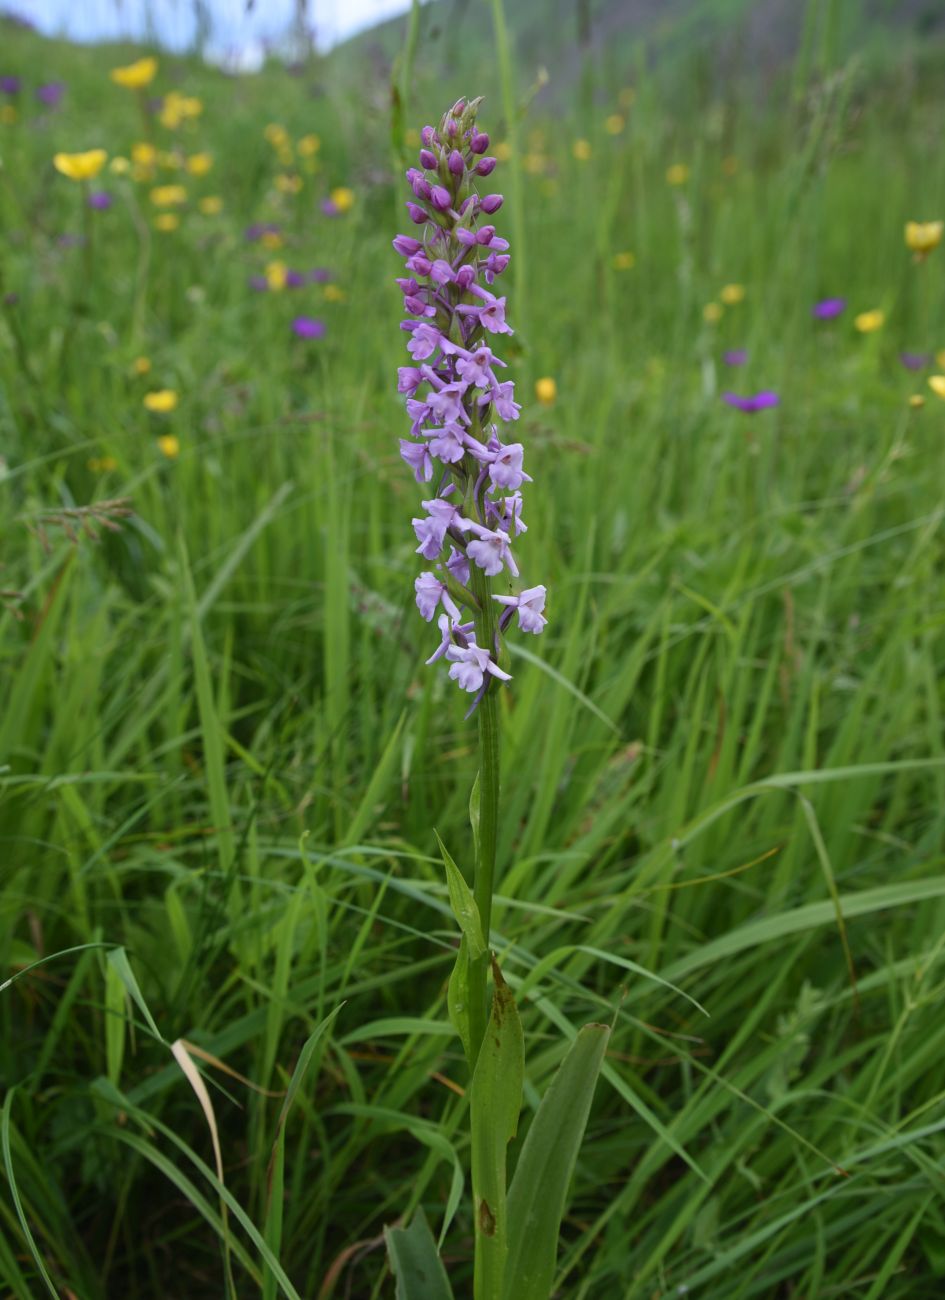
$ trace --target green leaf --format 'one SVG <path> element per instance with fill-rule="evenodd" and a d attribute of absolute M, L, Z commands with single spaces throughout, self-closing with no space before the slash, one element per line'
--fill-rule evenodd
<path fill-rule="evenodd" d="M 397 1282 L 396 1300 L 453 1300 L 453 1293 L 433 1236 L 422 1208 L 418 1207 L 408 1228 L 384 1228 L 384 1235 L 391 1269 Z"/>
<path fill-rule="evenodd" d="M 105 1018 L 106 1069 L 109 1080 L 118 1087 L 120 1080 L 124 1053 L 126 1024 L 125 1011 L 127 992 L 123 981 L 114 964 L 108 963 L 106 967 Z"/>
<path fill-rule="evenodd" d="M 461 940 L 455 964 L 449 980 L 447 994 L 447 1003 L 449 1018 L 461 1040 L 466 1058 L 472 1069 L 470 1015 L 470 981 L 468 944 L 464 935 Z"/>
<path fill-rule="evenodd" d="M 486 949 L 479 912 L 475 899 L 461 872 L 445 847 L 438 833 L 434 832 L 446 870 L 447 884 L 451 908 L 467 942 L 470 960 L 475 961 L 485 953 Z"/>
<path fill-rule="evenodd" d="M 508 1253 L 503 1294 L 504 1300 L 548 1300 L 555 1272 L 558 1238 L 568 1190 L 610 1033 L 609 1027 L 590 1023 L 581 1029 L 542 1099 L 525 1140 L 508 1196 Z"/>
<path fill-rule="evenodd" d="M 107 962 L 113 968 L 130 996 L 140 1009 L 151 1031 L 158 1040 L 168 1046 L 165 1041 L 146 1003 L 128 959 L 125 949 L 119 946 L 111 949 L 107 955 Z"/>
<path fill-rule="evenodd" d="M 470 794 L 469 807 L 469 817 L 473 838 L 474 861 L 478 861 L 479 849 L 480 805 L 480 775 L 478 771 Z"/>
<path fill-rule="evenodd" d="M 3 1164 L 18 1220 L 24 1237 L 38 1271 L 52 1297 L 56 1300 L 60 1293 L 54 1285 L 44 1264 L 42 1255 L 38 1249 L 22 1204 L 13 1167 L 11 1143 L 11 1109 L 16 1090 L 16 1085 L 7 1092 L 0 1114 L 0 1143 L 2 1147 Z"/>
<path fill-rule="evenodd" d="M 479 1054 L 470 1088 L 471 1155 L 475 1236 L 475 1300 L 501 1300 L 508 1245 L 506 1206 L 506 1161 L 508 1144 L 516 1134 L 524 1081 L 524 1041 L 521 1023 L 512 993 L 493 959 L 494 993 L 490 1018 Z"/>

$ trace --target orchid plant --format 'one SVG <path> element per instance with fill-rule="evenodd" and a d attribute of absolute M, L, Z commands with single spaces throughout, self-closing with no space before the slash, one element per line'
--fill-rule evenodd
<path fill-rule="evenodd" d="M 512 380 L 501 377 L 507 366 L 491 348 L 512 330 L 496 282 L 510 264 L 509 245 L 489 220 L 503 205 L 503 195 L 478 191 L 497 166 L 486 134 L 476 126 L 480 99 L 456 102 L 437 125 L 422 128 L 419 165 L 406 172 L 413 198 L 405 205 L 417 233 L 397 235 L 392 246 L 405 260 L 405 276 L 396 281 L 404 295 L 410 364 L 399 369 L 398 391 L 404 395 L 411 429 L 401 443 L 401 456 L 430 494 L 413 522 L 418 554 L 431 565 L 415 578 L 416 605 L 427 623 L 436 618 L 440 639 L 426 663 L 446 661 L 450 678 L 473 697 L 466 716 L 478 715 L 479 771 L 470 802 L 473 886 L 440 841 L 451 905 L 462 934 L 447 996 L 450 1016 L 468 1061 L 475 1300 L 547 1300 L 552 1290 L 561 1217 L 610 1030 L 601 1024 L 580 1030 L 531 1122 L 510 1183 L 506 1171 L 507 1147 L 517 1133 L 525 1073 L 523 1032 L 513 994 L 492 951 L 491 922 L 500 798 L 500 690 L 512 680 L 503 639 L 514 619 L 522 633 L 539 634 L 545 626 L 545 586 L 512 587 L 521 574 L 512 548 L 527 530 L 523 519 L 524 447 L 505 438 L 505 428 L 520 416 Z M 407 1226 L 387 1230 L 388 1253 L 402 1300 L 446 1300 L 454 1294 L 422 1209 Z"/>

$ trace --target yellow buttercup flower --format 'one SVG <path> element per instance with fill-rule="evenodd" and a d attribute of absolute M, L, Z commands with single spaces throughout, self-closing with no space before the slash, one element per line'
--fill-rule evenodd
<path fill-rule="evenodd" d="M 614 269 L 621 270 L 630 270 L 635 266 L 636 258 L 634 253 L 629 251 L 622 251 L 615 254 L 613 260 Z"/>
<path fill-rule="evenodd" d="M 113 82 L 129 89 L 142 89 L 152 82 L 158 71 L 158 61 L 153 57 L 145 57 L 131 64 L 112 69 L 110 75 Z"/>
<path fill-rule="evenodd" d="M 153 166 L 157 158 L 157 151 L 154 145 L 149 142 L 138 142 L 132 145 L 131 153 L 132 161 L 140 166 L 145 167 Z"/>
<path fill-rule="evenodd" d="M 143 403 L 147 410 L 156 413 L 170 413 L 177 407 L 179 398 L 178 394 L 174 389 L 153 390 L 144 396 Z"/>
<path fill-rule="evenodd" d="M 206 152 L 202 152 L 192 155 L 187 161 L 186 166 L 189 173 L 195 176 L 202 176 L 207 174 L 211 169 L 214 161 L 212 155 Z"/>
<path fill-rule="evenodd" d="M 148 373 L 151 369 L 152 364 L 150 360 L 147 356 L 141 355 L 136 358 L 132 364 L 132 369 L 136 375 L 143 375 Z"/>
<path fill-rule="evenodd" d="M 675 163 L 668 168 L 665 174 L 667 182 L 673 186 L 680 186 L 686 183 L 689 177 L 689 167 L 682 163 Z"/>
<path fill-rule="evenodd" d="M 557 387 L 555 379 L 549 375 L 538 379 L 535 383 L 535 392 L 537 400 L 544 405 L 552 405 L 556 399 L 557 393 Z"/>
<path fill-rule="evenodd" d="M 14 105 L 9 104 L 0 105 L 0 124 L 9 125 L 15 124 L 18 118 L 18 114 Z"/>
<path fill-rule="evenodd" d="M 104 473 L 115 471 L 118 467 L 118 460 L 113 456 L 107 455 L 102 457 L 92 458 L 87 461 L 87 467 L 94 472 Z"/>
<path fill-rule="evenodd" d="M 421 145 L 421 140 L 419 132 L 416 128 L 411 127 L 406 130 L 404 136 L 405 145 L 410 148 L 417 148 Z"/>
<path fill-rule="evenodd" d="M 325 301 L 341 303 L 347 301 L 347 295 L 345 291 L 338 286 L 333 284 L 328 284 L 324 287 L 323 294 Z"/>
<path fill-rule="evenodd" d="M 938 397 L 945 399 L 945 375 L 931 375 L 928 380 L 928 385 Z"/>
<path fill-rule="evenodd" d="M 494 147 L 492 152 L 499 162 L 506 162 L 510 160 L 512 156 L 512 151 L 511 146 L 508 141 L 500 141 Z"/>
<path fill-rule="evenodd" d="M 274 123 L 269 123 L 264 130 L 264 135 L 268 142 L 275 148 L 279 148 L 284 147 L 289 140 L 289 134 L 285 127 L 280 124 Z"/>
<path fill-rule="evenodd" d="M 745 296 L 745 289 L 743 285 L 734 283 L 725 285 L 720 292 L 721 301 L 726 305 L 735 305 L 743 301 Z"/>
<path fill-rule="evenodd" d="M 530 152 L 523 157 L 523 164 L 526 171 L 532 175 L 540 175 L 545 169 L 547 164 L 546 159 L 542 153 Z"/>
<path fill-rule="evenodd" d="M 80 181 L 85 181 L 93 179 L 98 175 L 106 163 L 108 155 L 104 149 L 95 149 L 73 154 L 59 152 L 54 156 L 53 161 L 56 170 L 71 180 Z"/>
<path fill-rule="evenodd" d="M 877 308 L 856 315 L 854 322 L 855 328 L 862 333 L 870 333 L 879 330 L 885 322 L 885 313 Z"/>
<path fill-rule="evenodd" d="M 157 440 L 157 444 L 163 455 L 169 459 L 175 459 L 179 455 L 180 447 L 180 442 L 178 436 L 168 434 L 160 436 Z"/>
<path fill-rule="evenodd" d="M 350 210 L 353 206 L 355 202 L 355 194 L 350 188 L 342 186 L 332 189 L 330 193 L 330 199 L 339 212 L 344 213 Z"/>
<path fill-rule="evenodd" d="M 217 215 L 223 210 L 223 199 L 219 196 L 206 196 L 199 201 L 199 208 L 202 213 L 206 215 Z"/>
<path fill-rule="evenodd" d="M 905 241 L 908 248 L 920 256 L 925 256 L 939 245 L 945 231 L 945 222 L 941 220 L 923 223 L 910 221 L 905 224 Z"/>
<path fill-rule="evenodd" d="M 607 133 L 613 135 L 619 135 L 625 128 L 626 122 L 624 117 L 620 114 L 611 114 L 605 119 L 604 126 Z"/>
<path fill-rule="evenodd" d="M 287 281 L 288 267 L 283 261 L 273 261 L 266 265 L 264 272 L 268 287 L 271 291 L 278 291 L 284 289 Z"/>
<path fill-rule="evenodd" d="M 592 155 L 592 147 L 588 140 L 582 138 L 574 141 L 572 147 L 572 153 L 575 159 L 579 161 L 586 161 L 590 159 Z"/>
<path fill-rule="evenodd" d="M 710 302 L 704 306 L 702 314 L 705 321 L 710 324 L 716 324 L 722 317 L 723 313 L 723 309 L 717 302 Z"/>
<path fill-rule="evenodd" d="M 199 98 L 186 96 L 175 90 L 171 90 L 164 98 L 159 116 L 160 123 L 167 129 L 175 130 L 185 121 L 199 116 L 203 110 L 203 103 Z"/>
<path fill-rule="evenodd" d="M 303 185 L 302 178 L 296 174 L 278 174 L 275 179 L 275 184 L 280 193 L 289 194 L 295 194 L 299 193 Z"/>
<path fill-rule="evenodd" d="M 180 217 L 175 213 L 162 213 L 155 218 L 154 225 L 156 229 L 162 232 L 171 232 L 179 228 L 180 222 Z"/>
<path fill-rule="evenodd" d="M 266 249 L 275 250 L 281 248 L 284 242 L 282 236 L 276 231 L 266 231 L 261 237 L 260 242 Z"/>
<path fill-rule="evenodd" d="M 945 348 L 936 353 L 935 359 L 937 364 L 945 371 Z"/>
<path fill-rule="evenodd" d="M 909 397 L 909 406 L 913 409 L 921 409 L 925 404 L 925 397 L 920 394 L 914 394 Z"/>
<path fill-rule="evenodd" d="M 117 156 L 112 158 L 109 164 L 109 171 L 116 175 L 126 175 L 130 170 L 131 165 L 128 159 L 122 156 Z"/>
<path fill-rule="evenodd" d="M 301 137 L 297 143 L 297 149 L 299 154 L 304 157 L 310 157 L 316 154 L 321 148 L 321 143 L 320 138 L 316 133 L 311 133 Z M 416 142 L 419 144 L 419 135 Z"/>
<path fill-rule="evenodd" d="M 179 184 L 156 186 L 150 193 L 151 202 L 158 207 L 169 207 L 184 204 L 187 200 L 187 190 Z"/>

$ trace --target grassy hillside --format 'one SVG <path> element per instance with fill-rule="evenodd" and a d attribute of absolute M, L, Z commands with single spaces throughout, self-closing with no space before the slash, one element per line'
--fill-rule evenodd
<path fill-rule="evenodd" d="M 944 248 L 917 261 L 902 241 L 905 221 L 945 218 L 940 43 L 916 25 L 875 58 L 873 18 L 828 40 L 824 5 L 807 6 L 809 41 L 762 97 L 733 77 L 680 10 L 678 57 L 640 58 L 608 39 L 523 105 L 544 52 L 515 49 L 513 91 L 501 84 L 488 11 L 471 6 L 434 44 L 426 13 L 413 63 L 397 69 L 402 125 L 392 136 L 388 72 L 362 72 L 372 38 L 293 74 L 274 66 L 243 80 L 165 56 L 143 97 L 112 83 L 108 70 L 142 51 L 73 48 L 4 26 L 0 75 L 21 80 L 0 98 L 0 722 L 2 1205 L 0 1292 L 13 1297 L 392 1297 L 381 1229 L 421 1204 L 438 1233 L 457 1297 L 471 1294 L 472 1216 L 469 1208 L 464 1061 L 445 1009 L 456 938 L 433 829 L 466 869 L 476 733 L 414 606 L 416 484 L 396 450 L 408 424 L 395 384 L 406 359 L 391 237 L 407 227 L 395 155 L 460 94 L 484 90 L 506 203 L 495 222 L 513 242 L 507 301 L 529 484 L 522 574 L 550 589 L 546 634 L 517 641 L 502 702 L 504 785 L 493 943 L 520 1004 L 527 1038 L 524 1132 L 575 1027 L 615 1020 L 565 1223 L 556 1294 L 569 1300 L 831 1296 L 930 1300 L 943 1289 L 945 799 L 943 537 Z M 88 188 L 109 196 L 105 207 L 52 166 L 53 155 L 102 147 L 110 160 Z M 169 1044 L 188 1042 L 212 1100 L 226 1191 L 223 1209 L 208 1119 Z M 722 397 L 776 391 L 781 404 L 744 413 Z M 300 1058 L 305 1071 L 283 1124 L 280 1113 Z M 846 301 L 833 318 L 812 314 L 829 297 Z"/>

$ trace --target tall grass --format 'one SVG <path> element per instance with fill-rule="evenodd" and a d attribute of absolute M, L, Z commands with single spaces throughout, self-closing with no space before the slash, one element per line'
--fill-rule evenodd
<path fill-rule="evenodd" d="M 220 218 L 189 211 L 173 235 L 153 231 L 145 184 L 108 180 L 119 201 L 102 218 L 91 285 L 82 281 L 82 251 L 56 242 L 80 223 L 77 193 L 48 167 L 54 148 L 131 148 L 127 106 L 105 75 L 118 54 L 70 49 L 4 30 L 9 71 L 69 81 L 70 114 L 2 126 L 5 312 L 0 354 L 3 586 L 21 594 L 0 618 L 3 1107 L 0 1278 L 10 1296 L 225 1295 L 224 1243 L 237 1295 L 388 1296 L 381 1227 L 423 1204 L 461 1292 L 473 1234 L 458 1200 L 466 1165 L 462 1052 L 445 1015 L 454 933 L 433 834 L 464 843 L 475 736 L 443 678 L 423 669 L 426 630 L 412 608 L 414 486 L 395 453 L 402 415 L 390 380 L 400 359 L 386 108 L 322 67 L 319 98 L 275 70 L 239 83 L 184 62 L 178 74 L 206 108 L 186 150 L 211 149 L 216 170 L 192 190 L 225 196 Z M 617 1024 L 581 1156 L 560 1260 L 559 1289 L 567 1297 L 934 1296 L 945 1262 L 942 1186 L 945 1025 L 940 1014 L 944 911 L 942 405 L 911 411 L 899 350 L 945 347 L 940 252 L 916 267 L 902 246 L 901 223 L 945 208 L 936 134 L 942 91 L 907 47 L 889 69 L 811 64 L 795 96 L 760 101 L 712 81 L 695 104 L 684 69 L 639 66 L 623 133 L 605 132 L 622 82 L 602 81 L 591 108 L 567 112 L 567 92 L 518 121 L 523 182 L 516 212 L 528 260 L 528 327 L 518 338 L 517 378 L 557 377 L 556 405 L 526 404 L 521 425 L 536 483 L 523 544 L 548 577 L 551 620 L 539 652 L 518 651 L 504 705 L 506 776 L 493 939 L 526 1021 L 526 1108 L 533 1109 L 577 1024 L 615 1013 Z M 297 197 L 268 193 L 277 166 L 261 131 L 268 120 L 322 135 L 320 169 Z M 245 278 L 270 258 L 331 267 L 348 300 L 250 292 Z M 135 503 L 120 532 L 73 544 L 44 513 L 119 495 Z M 444 84 L 419 48 L 413 122 L 477 86 Z M 209 1090 L 225 1175 L 217 1179 L 208 1119 L 169 1045 L 183 1038 Z M 724 387 L 780 389 L 782 407 L 747 418 L 718 400 Z M 701 311 L 727 281 L 745 283 L 746 299 L 709 327 Z M 257 219 L 281 220 L 287 244 L 266 254 L 241 235 Z M 161 423 L 140 405 L 147 387 L 179 388 L 179 409 Z M 324 219 L 315 200 L 339 183 L 358 194 L 350 215 Z M 294 340 L 288 322 L 301 310 L 328 320 L 324 341 Z M 852 304 L 837 324 L 813 322 L 811 303 L 838 292 Z M 860 338 L 849 317 L 874 305 L 888 310 L 884 330 Z M 721 349 L 745 345 L 750 367 L 726 374 Z M 663 177 L 676 160 L 692 168 L 681 191 Z M 181 438 L 177 460 L 157 449 L 162 432 Z"/>

